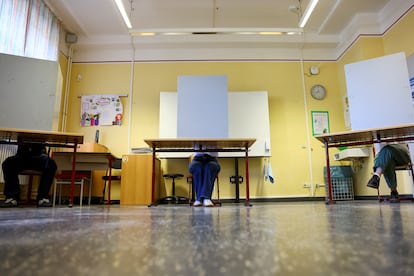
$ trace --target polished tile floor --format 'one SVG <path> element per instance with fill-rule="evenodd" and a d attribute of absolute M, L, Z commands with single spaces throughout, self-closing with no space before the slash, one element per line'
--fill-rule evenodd
<path fill-rule="evenodd" d="M 108 206 L 43 208 L 27 207 L 0 210 L 0 275 L 204 275 L 208 276 L 221 275 L 366 275 L 414 275 L 414 203 L 389 204 L 372 201 L 355 201 L 326 205 L 322 202 L 268 203 L 255 203 L 253 207 L 235 204 L 225 204 L 221 207 L 212 208 L 180 206 L 158 206 L 149 208 L 140 206 Z"/>

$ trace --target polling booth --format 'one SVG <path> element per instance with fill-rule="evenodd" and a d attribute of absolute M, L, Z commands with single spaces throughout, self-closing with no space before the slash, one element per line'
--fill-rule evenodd
<path fill-rule="evenodd" d="M 409 69 L 411 72 L 411 79 L 414 75 L 414 57 L 407 59 L 404 52 L 393 54 L 345 65 L 346 82 L 349 105 L 350 125 L 352 130 L 362 130 L 375 128 L 390 127 L 414 123 L 413 91 L 410 87 L 410 76 Z M 397 171 L 397 175 L 398 189 L 400 194 L 413 194 L 413 188 L 412 177 L 408 175 L 408 171 Z M 389 194 L 388 188 L 385 184 L 385 179 L 380 186 L 381 193 L 385 194 Z M 410 153 L 412 159 L 414 156 L 414 148 L 413 143 L 409 142 Z M 369 169 L 372 173 L 372 164 L 366 164 L 370 167 Z M 359 183 L 364 186 L 367 183 Z"/>

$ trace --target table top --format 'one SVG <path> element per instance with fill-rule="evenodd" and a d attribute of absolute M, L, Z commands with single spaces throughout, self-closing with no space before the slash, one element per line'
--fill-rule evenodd
<path fill-rule="evenodd" d="M 77 156 L 92 156 L 90 157 L 96 156 L 100 156 L 109 157 L 113 156 L 112 153 L 108 152 L 78 152 L 77 150 L 76 155 Z M 69 156 L 69 157 L 73 156 L 73 151 L 53 151 L 53 155 L 56 156 Z"/>
<path fill-rule="evenodd" d="M 256 140 L 255 138 L 242 138 L 238 139 L 228 138 L 165 138 L 161 139 L 143 139 L 150 147 L 158 149 L 194 149 L 196 145 L 201 146 L 201 149 L 237 149 L 243 149 L 251 147 Z"/>
<path fill-rule="evenodd" d="M 84 135 L 77 133 L 62 132 L 54 131 L 32 130 L 23 129 L 7 128 L 0 128 L 0 141 L 9 142 L 18 141 L 16 140 L 20 139 L 27 142 L 36 142 L 41 143 L 46 142 L 51 143 L 74 144 L 83 144 Z"/>
<path fill-rule="evenodd" d="M 111 160 L 113 160 L 113 155 L 109 152 L 76 152 L 76 171 L 106 170 L 109 166 Z M 67 170 L 72 170 L 72 164 L 74 155 L 73 152 L 57 151 L 52 153 L 52 157 L 55 161 L 58 167 L 58 171 Z"/>
<path fill-rule="evenodd" d="M 390 126 L 388 127 L 374 128 L 362 130 L 347 131 L 329 134 L 326 134 L 315 136 L 316 139 L 323 143 L 327 143 L 329 147 L 330 146 L 346 146 L 370 144 L 382 142 L 398 142 L 405 141 L 414 140 L 414 124 L 403 124 L 405 125 Z"/>

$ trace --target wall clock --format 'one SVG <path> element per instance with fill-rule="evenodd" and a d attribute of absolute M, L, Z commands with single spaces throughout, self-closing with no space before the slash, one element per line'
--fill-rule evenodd
<path fill-rule="evenodd" d="M 311 91 L 310 89 L 311 95 L 314 99 L 321 100 L 325 98 L 326 94 L 326 89 L 323 85 L 317 84 L 313 86 L 312 85 Z"/>

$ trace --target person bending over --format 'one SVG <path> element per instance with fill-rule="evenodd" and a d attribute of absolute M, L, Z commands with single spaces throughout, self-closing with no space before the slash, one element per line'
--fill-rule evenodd
<path fill-rule="evenodd" d="M 213 207 L 214 205 L 211 199 L 214 186 L 215 179 L 220 170 L 220 166 L 217 160 L 217 153 L 213 153 L 197 152 L 194 156 L 189 165 L 189 171 L 192 175 L 193 179 L 193 183 L 195 188 L 196 199 L 192 206 L 198 206 Z"/>
<path fill-rule="evenodd" d="M 380 182 L 381 175 L 384 175 L 387 184 L 391 191 L 391 195 L 390 200 L 391 203 L 399 203 L 399 195 L 397 190 L 396 167 L 408 164 L 411 162 L 408 148 L 406 144 L 389 144 L 382 147 L 379 152 L 376 156 L 374 162 L 374 174 L 368 182 L 367 186 L 376 189 L 378 189 Z"/>
<path fill-rule="evenodd" d="M 2 164 L 3 173 L 5 185 L 4 188 L 4 194 L 6 199 L 0 206 L 1 207 L 17 207 L 20 199 L 20 188 L 18 174 L 25 170 L 34 170 L 42 172 L 38 188 L 37 197 L 37 205 L 40 207 L 51 207 L 52 205 L 49 199 L 49 191 L 52 185 L 57 168 L 55 161 L 47 155 L 45 146 L 41 144 L 20 144 L 16 154 L 5 159 Z"/>

